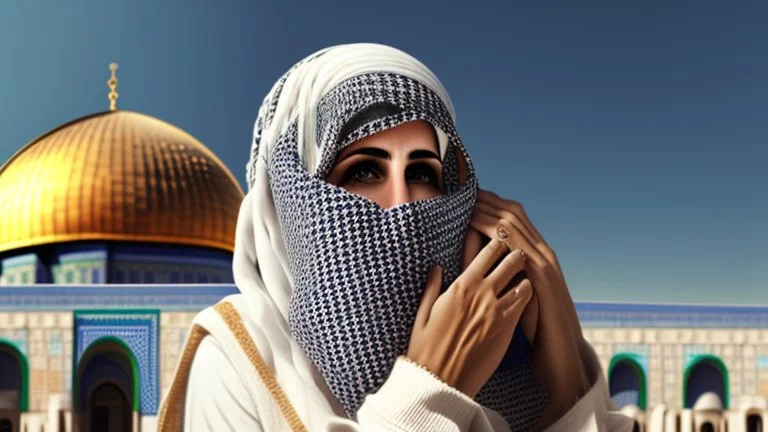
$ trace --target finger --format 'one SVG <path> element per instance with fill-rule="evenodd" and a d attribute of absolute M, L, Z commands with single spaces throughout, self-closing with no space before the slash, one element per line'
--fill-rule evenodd
<path fill-rule="evenodd" d="M 525 236 L 529 243 L 535 245 L 543 257 L 556 268 L 562 274 L 562 270 L 554 253 L 544 240 L 534 235 L 519 216 L 511 212 L 497 208 L 487 203 L 482 202 L 478 202 L 475 208 L 476 212 L 488 214 L 500 220 L 505 220 L 517 228 Z"/>
<path fill-rule="evenodd" d="M 498 307 L 501 310 L 505 320 L 511 320 L 514 316 L 515 324 L 516 326 L 522 314 L 533 294 L 533 290 L 532 285 L 529 279 L 524 279 L 512 290 L 503 296 L 499 301 Z"/>
<path fill-rule="evenodd" d="M 524 225 L 528 231 L 532 234 L 537 241 L 544 241 L 542 236 L 530 221 L 522 205 L 515 201 L 503 199 L 493 192 L 481 189 L 478 193 L 477 203 L 489 204 L 495 208 L 502 209 L 516 215 Z"/>
<path fill-rule="evenodd" d="M 517 227 L 530 243 L 535 244 L 540 241 L 531 231 L 522 220 L 519 216 L 509 211 L 501 210 L 485 202 L 477 202 L 475 208 L 480 212 L 496 217 L 501 220 L 505 220 L 516 227 Z"/>
<path fill-rule="evenodd" d="M 486 277 L 485 281 L 490 284 L 497 296 L 507 286 L 516 274 L 523 270 L 525 266 L 526 255 L 521 249 L 515 249 L 512 253 L 508 254 L 490 274 Z"/>
<path fill-rule="evenodd" d="M 476 204 L 476 208 L 480 207 L 484 211 L 489 212 L 500 219 L 505 219 L 509 220 L 519 227 L 524 227 L 523 231 L 532 243 L 539 245 L 542 253 L 557 269 L 562 274 L 562 269 L 556 256 L 547 243 L 531 222 L 521 204 L 517 202 L 503 199 L 491 192 L 484 191 L 478 197 Z"/>
<path fill-rule="evenodd" d="M 580 322 L 576 312 L 574 303 L 566 286 L 562 283 L 562 289 L 557 289 L 561 284 L 555 284 L 557 288 L 553 288 L 548 284 L 545 285 L 538 282 L 535 286 L 536 291 L 548 290 L 552 292 L 543 294 L 540 299 L 537 299 L 537 304 L 542 306 L 548 311 L 543 315 L 560 317 L 565 316 L 572 331 L 577 334 L 581 334 Z M 541 265 L 545 262 L 548 262 L 555 266 L 558 274 L 562 277 L 562 270 L 556 258 L 551 261 L 537 248 L 531 249 L 532 244 L 529 237 L 522 236 L 527 240 L 527 246 L 520 246 L 523 244 L 514 233 L 510 233 L 513 240 L 509 243 L 521 248 L 532 257 L 527 261 Z M 488 219 L 488 213 L 495 211 L 487 204 L 478 200 L 476 207 L 474 220 L 481 221 L 485 228 L 482 232 L 491 231 L 490 225 L 496 218 L 492 215 Z M 494 194 L 486 193 L 484 196 L 486 200 Z M 541 247 L 548 248 L 542 239 Z M 559 310 L 563 313 L 556 313 L 556 305 Z M 534 274 L 533 277 L 538 280 L 538 276 Z"/>
<path fill-rule="evenodd" d="M 533 344 L 536 338 L 539 315 L 539 302 L 535 290 L 520 319 L 520 324 L 529 342 Z"/>
<path fill-rule="evenodd" d="M 417 313 L 415 325 L 422 327 L 427 323 L 433 306 L 440 293 L 442 282 L 442 268 L 437 265 L 431 269 L 423 295 Z"/>
<path fill-rule="evenodd" d="M 469 266 L 472 261 L 478 254 L 482 246 L 482 234 L 470 226 L 465 237 L 464 247 L 464 251 L 462 259 L 462 270 L 465 270 Z"/>
<path fill-rule="evenodd" d="M 512 216 L 524 226 L 531 236 L 526 236 L 530 242 L 531 237 L 549 252 L 541 255 L 555 267 L 558 274 L 562 276 L 563 272 L 558 260 L 541 235 L 531 222 L 521 204 L 514 201 L 504 199 L 489 191 L 479 190 L 475 209 L 479 212 L 495 214 L 500 219 L 513 219 Z M 570 331 L 577 335 L 582 335 L 580 324 L 574 303 L 565 284 L 555 284 L 559 287 L 562 285 L 562 289 L 556 289 L 552 292 L 536 299 L 537 311 L 536 321 L 541 316 L 545 316 L 544 324 L 553 320 L 559 321 L 561 316 L 565 316 Z M 540 290 L 538 284 L 536 290 Z"/>
<path fill-rule="evenodd" d="M 528 262 L 532 262 L 538 265 L 544 264 L 545 260 L 536 247 L 526 239 L 518 229 L 505 221 L 496 218 L 480 211 L 476 211 L 471 219 L 470 224 L 473 228 L 492 238 L 498 238 L 497 234 L 498 228 L 502 228 L 507 233 L 507 237 L 501 241 L 512 250 L 519 248 L 523 250 L 529 257 Z"/>
<path fill-rule="evenodd" d="M 570 298 L 567 293 L 554 292 L 553 284 L 548 282 L 545 267 L 548 263 L 535 247 L 529 243 L 519 231 L 504 221 L 497 221 L 494 217 L 478 212 L 471 222 L 476 224 L 475 228 L 482 232 L 496 231 L 489 228 L 494 223 L 505 230 L 508 234 L 504 241 L 512 248 L 524 250 L 527 256 L 524 269 L 531 280 L 540 307 L 548 310 L 547 314 L 539 313 L 547 316 L 549 320 L 558 320 L 563 316 L 568 317 L 570 326 L 574 326 L 572 314 L 567 313 L 563 314 L 556 313 L 561 308 L 567 304 Z"/>
<path fill-rule="evenodd" d="M 492 236 L 492 240 L 487 245 L 483 247 L 464 272 L 469 272 L 480 278 L 484 277 L 492 267 L 499 259 L 510 251 L 507 245 L 500 241 L 494 241 Z"/>

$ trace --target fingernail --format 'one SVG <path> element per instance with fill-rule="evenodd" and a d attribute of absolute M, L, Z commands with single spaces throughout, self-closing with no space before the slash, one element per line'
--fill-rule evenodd
<path fill-rule="evenodd" d="M 528 290 L 532 289 L 529 283 L 523 283 L 514 289 L 514 293 L 516 297 L 522 294 L 527 294 Z"/>

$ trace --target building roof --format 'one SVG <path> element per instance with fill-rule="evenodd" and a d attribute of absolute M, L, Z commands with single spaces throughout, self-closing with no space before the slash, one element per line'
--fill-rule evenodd
<path fill-rule="evenodd" d="M 201 246 L 233 251 L 236 223 L 243 192 L 233 175 L 211 151 L 191 135 L 168 123 L 144 114 L 129 111 L 115 110 L 84 117 L 56 128 L 25 145 L 0 168 L 0 252 L 31 246 L 62 242 L 89 240 L 132 241 Z"/>

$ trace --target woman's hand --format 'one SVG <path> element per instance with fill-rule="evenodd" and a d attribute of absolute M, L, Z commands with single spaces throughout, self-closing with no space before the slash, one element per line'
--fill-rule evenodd
<path fill-rule="evenodd" d="M 533 226 L 519 203 L 501 198 L 493 193 L 480 190 L 471 226 L 491 238 L 502 237 L 509 247 L 522 249 L 528 256 L 524 269 L 533 286 L 534 295 L 522 318 L 523 326 L 532 345 L 532 366 L 538 381 L 547 388 L 549 395 L 549 405 L 541 416 L 536 430 L 544 429 L 565 414 L 592 386 L 584 367 L 580 352 L 584 342 L 578 317 L 556 255 Z"/>
<path fill-rule="evenodd" d="M 494 239 L 484 247 L 464 271 L 445 292 L 441 294 L 442 270 L 436 266 L 430 274 L 411 335 L 406 356 L 411 360 L 426 368 L 443 381 L 472 398 L 476 395 L 498 367 L 511 341 L 516 326 L 532 294 L 531 283 L 526 278 L 509 291 L 502 293 L 514 276 L 524 268 L 527 257 L 519 250 L 511 252 L 505 243 Z"/>

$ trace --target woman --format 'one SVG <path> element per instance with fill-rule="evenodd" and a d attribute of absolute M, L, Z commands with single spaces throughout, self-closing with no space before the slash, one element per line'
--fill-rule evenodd
<path fill-rule="evenodd" d="M 299 62 L 276 83 L 259 111 L 248 170 L 249 189 L 239 214 L 233 268 L 239 293 L 198 314 L 158 418 L 160 430 L 467 431 L 538 430 L 632 430 L 632 421 L 612 409 L 599 363 L 582 336 L 576 313 L 555 257 L 518 204 L 479 189 L 473 167 L 455 130 L 451 101 L 437 78 L 417 60 L 393 48 L 372 44 L 353 44 L 324 49 Z"/>

